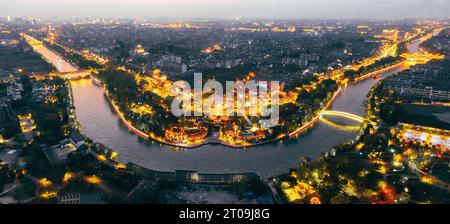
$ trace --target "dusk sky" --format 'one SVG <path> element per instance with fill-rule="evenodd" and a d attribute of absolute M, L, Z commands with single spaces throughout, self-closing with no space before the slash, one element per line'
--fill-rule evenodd
<path fill-rule="evenodd" d="M 161 17 L 184 18 L 230 18 L 234 17 L 253 18 L 297 18 L 301 19 L 328 18 L 346 19 L 353 18 L 448 18 L 450 10 L 450 0 L 75 0 L 0 0 L 0 16 L 63 16 L 86 17 L 140 17 L 144 18 Z"/>

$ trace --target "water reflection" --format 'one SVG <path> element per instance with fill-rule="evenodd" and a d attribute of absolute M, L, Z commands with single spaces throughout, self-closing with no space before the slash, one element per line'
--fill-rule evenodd
<path fill-rule="evenodd" d="M 144 140 L 129 132 L 127 128 L 123 125 L 115 114 L 104 95 L 101 88 L 88 79 L 72 81 L 72 86 L 77 116 L 80 123 L 82 132 L 94 140 L 102 143 L 118 151 L 120 162 L 134 162 L 148 168 L 164 171 L 173 171 L 177 169 L 189 169 L 212 173 L 235 172 L 256 172 L 263 176 L 275 175 L 284 172 L 295 166 L 301 158 L 306 156 L 314 158 L 338 144 L 349 140 L 355 137 L 356 130 L 343 131 L 320 122 L 307 133 L 297 138 L 246 149 L 236 149 L 215 145 L 208 145 L 193 149 L 182 149 L 163 145 Z M 349 87 L 337 98 L 331 109 L 345 108 L 347 112 L 363 115 L 364 111 L 360 105 L 368 91 L 375 81 L 367 80 L 355 86 Z M 347 121 L 351 125 L 351 121 Z"/>
<path fill-rule="evenodd" d="M 217 145 L 207 145 L 193 149 L 182 149 L 163 145 L 141 139 L 129 132 L 116 115 L 104 95 L 101 88 L 88 79 L 72 81 L 72 85 L 77 115 L 83 133 L 95 141 L 100 142 L 119 152 L 119 160 L 124 163 L 133 162 L 150 169 L 165 171 L 184 170 L 184 169 L 210 173 L 243 172 L 255 172 L 264 177 L 285 173 L 291 168 L 295 168 L 302 157 L 315 157 L 337 145 L 348 141 L 356 137 L 357 130 L 343 130 L 337 127 L 329 126 L 322 122 L 318 122 L 315 127 L 305 134 L 301 135 L 297 138 L 246 149 L 235 149 Z M 347 112 L 364 117 L 365 111 L 362 105 L 370 89 L 380 80 L 369 78 L 355 85 L 346 86 L 329 109 Z M 400 71 L 406 68 L 399 68 L 382 75 L 382 78 Z M 345 125 L 355 125 L 348 121 L 343 121 Z M 409 47 L 417 50 L 416 43 Z"/>

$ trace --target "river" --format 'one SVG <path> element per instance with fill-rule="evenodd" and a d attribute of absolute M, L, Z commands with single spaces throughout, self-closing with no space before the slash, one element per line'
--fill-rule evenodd
<path fill-rule="evenodd" d="M 311 130 L 297 138 L 245 149 L 238 149 L 217 145 L 206 145 L 192 149 L 182 149 L 151 142 L 141 139 L 129 131 L 121 122 L 109 103 L 101 88 L 89 79 L 71 80 L 77 118 L 81 126 L 81 132 L 93 140 L 102 143 L 120 153 L 118 159 L 122 163 L 132 162 L 149 169 L 161 171 L 188 170 L 196 170 L 203 173 L 227 173 L 254 172 L 263 177 L 268 177 L 287 172 L 291 168 L 296 168 L 302 157 L 315 158 L 337 145 L 354 139 L 358 131 L 346 131 L 319 121 Z M 368 92 L 380 79 L 369 78 L 356 84 L 345 87 L 334 101 L 330 109 L 341 111 L 363 116 L 365 112 L 362 103 L 366 98 Z M 414 42 L 408 47 L 411 52 L 417 52 L 419 42 Z M 382 78 L 406 69 L 402 67 L 381 75 Z M 333 118 L 334 121 L 347 124 L 352 122 L 339 118 Z"/>
<path fill-rule="evenodd" d="M 57 68 L 58 72 L 73 72 L 78 70 L 78 68 L 65 60 L 62 57 L 46 47 L 41 43 L 42 44 L 33 44 L 32 46 L 34 50 L 42 55 L 44 59 L 45 59 L 50 63 L 56 68 Z M 28 35 L 24 35 L 25 40 L 29 42 L 37 41 L 34 38 Z"/>

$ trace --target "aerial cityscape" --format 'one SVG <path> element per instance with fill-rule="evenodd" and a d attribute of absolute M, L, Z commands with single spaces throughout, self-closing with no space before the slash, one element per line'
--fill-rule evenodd
<path fill-rule="evenodd" d="M 272 0 L 214 1 L 193 0 L 151 1 L 91 1 L 63 2 L 50 0 L 26 1 L 9 4 L 0 10 L 0 204 L 336 204 L 450 204 L 450 76 L 450 1 L 413 1 L 407 6 L 403 0 L 392 1 L 390 7 L 355 0 L 341 1 L 319 0 L 315 2 L 286 0 L 279 6 Z"/>

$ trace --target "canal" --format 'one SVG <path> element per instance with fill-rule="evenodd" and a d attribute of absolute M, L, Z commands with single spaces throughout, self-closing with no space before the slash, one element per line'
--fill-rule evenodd
<path fill-rule="evenodd" d="M 182 149 L 150 142 L 139 138 L 128 130 L 121 122 L 109 103 L 101 88 L 89 79 L 71 80 L 77 118 L 81 126 L 81 132 L 93 140 L 101 143 L 119 152 L 118 160 L 123 163 L 132 162 L 149 169 L 161 171 L 188 170 L 195 170 L 205 173 L 221 173 L 254 172 L 263 177 L 268 177 L 286 172 L 291 168 L 295 168 L 303 157 L 315 158 L 337 145 L 354 139 L 358 132 L 354 130 L 344 130 L 320 121 L 308 132 L 294 139 L 243 149 L 238 149 L 217 145 L 207 145 L 192 149 Z M 380 79 L 369 78 L 356 84 L 345 87 L 333 103 L 330 109 L 364 116 L 364 108 L 362 104 L 370 90 Z M 381 78 L 397 73 L 406 68 L 402 67 L 382 74 Z M 410 51 L 417 53 L 419 42 L 413 42 L 409 47 Z M 336 123 L 347 124 L 351 122 L 340 118 L 332 118 Z"/>

